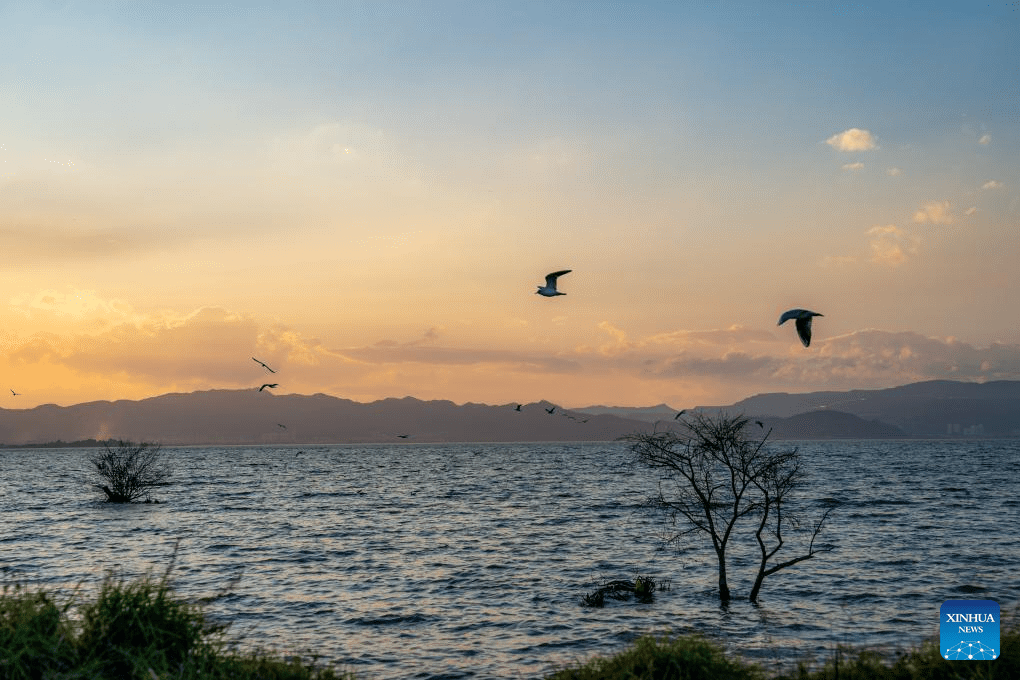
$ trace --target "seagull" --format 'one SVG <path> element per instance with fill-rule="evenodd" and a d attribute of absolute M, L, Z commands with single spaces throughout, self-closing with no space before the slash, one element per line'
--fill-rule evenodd
<path fill-rule="evenodd" d="M 262 391 L 266 388 L 274 388 L 278 387 L 278 384 L 273 383 L 275 384 L 263 384 L 258 390 L 258 391 Z"/>
<path fill-rule="evenodd" d="M 551 297 L 561 295 L 565 295 L 565 293 L 559 292 L 556 287 L 557 278 L 560 276 L 571 272 L 573 270 L 563 270 L 547 274 L 545 278 L 546 282 L 546 286 L 539 286 L 536 293 L 546 297 Z"/>
<path fill-rule="evenodd" d="M 791 309 L 782 314 L 777 325 L 781 325 L 791 319 L 795 319 L 796 330 L 801 341 L 806 348 L 810 345 L 811 337 L 811 329 L 812 317 L 817 316 L 823 316 L 822 314 L 807 310 L 801 309 Z"/>
<path fill-rule="evenodd" d="M 261 361 L 254 357 L 252 357 L 252 360 L 259 364 L 271 373 L 275 373 L 276 372 L 267 365 Z"/>
<path fill-rule="evenodd" d="M 409 437 L 411 435 L 405 434 L 397 434 L 399 435 L 395 435 L 399 438 L 405 439 Z"/>
<path fill-rule="evenodd" d="M 287 429 L 286 425 L 280 423 L 276 424 L 281 428 L 285 430 Z"/>
<path fill-rule="evenodd" d="M 555 406 L 550 408 L 545 409 L 548 414 L 553 414 L 554 412 L 556 407 Z"/>

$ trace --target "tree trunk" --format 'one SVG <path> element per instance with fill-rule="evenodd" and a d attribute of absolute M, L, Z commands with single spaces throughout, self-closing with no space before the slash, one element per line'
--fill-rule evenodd
<path fill-rule="evenodd" d="M 759 571 L 749 596 L 750 602 L 757 604 L 758 595 L 765 576 L 766 565 L 765 561 L 762 561 Z"/>
<path fill-rule="evenodd" d="M 109 489 L 107 485 L 102 485 L 101 488 L 107 496 L 107 501 L 115 503 L 127 503 L 132 502 L 130 498 L 124 495 L 116 493 Z"/>
<path fill-rule="evenodd" d="M 725 548 L 716 550 L 719 564 L 719 595 L 721 603 L 728 603 L 730 600 L 730 591 L 728 587 L 726 570 L 725 553 Z"/>

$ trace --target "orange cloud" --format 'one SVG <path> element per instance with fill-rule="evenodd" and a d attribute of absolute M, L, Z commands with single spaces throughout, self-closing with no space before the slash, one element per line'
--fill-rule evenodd
<path fill-rule="evenodd" d="M 949 201 L 928 203 L 916 212 L 913 217 L 914 223 L 952 224 L 954 220 L 951 210 L 951 205 Z"/>
<path fill-rule="evenodd" d="M 894 225 L 873 227 L 865 233 L 870 237 L 869 244 L 872 254 L 871 261 L 892 266 L 900 265 L 906 261 L 909 256 L 916 255 L 920 238 L 908 233 Z"/>
<path fill-rule="evenodd" d="M 877 141 L 870 131 L 857 128 L 852 128 L 837 134 L 826 140 L 827 144 L 840 151 L 848 152 L 857 151 L 865 151 L 877 148 Z"/>

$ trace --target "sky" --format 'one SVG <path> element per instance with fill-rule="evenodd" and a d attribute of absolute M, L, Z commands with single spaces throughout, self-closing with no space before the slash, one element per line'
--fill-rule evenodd
<path fill-rule="evenodd" d="M 402 396 L 493 404 L 547 400 L 566 406 L 725 405 L 756 393 L 881 388 L 929 379 L 1020 380 L 1020 2 L 496 2 L 162 3 L 101 1 L 0 3 L 0 408 L 150 397 L 170 392 L 256 388 L 270 376 L 278 393 L 325 394 L 362 401 Z M 820 311 L 808 349 L 778 317 L 790 307 Z M 563 269 L 559 297 L 534 295 L 546 273 Z M 252 357 L 277 370 L 272 377 Z"/>

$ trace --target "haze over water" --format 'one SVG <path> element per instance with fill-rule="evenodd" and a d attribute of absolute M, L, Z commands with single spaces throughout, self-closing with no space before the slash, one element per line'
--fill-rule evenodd
<path fill-rule="evenodd" d="M 210 596 L 240 574 L 234 589 L 208 607 L 246 645 L 259 644 L 290 653 L 315 652 L 324 661 L 353 669 L 363 678 L 452 677 L 538 677 L 552 666 L 612 652 L 642 632 L 699 631 L 768 666 L 827 653 L 839 642 L 890 650 L 912 646 L 937 631 L 939 606 L 945 599 L 994 599 L 1011 618 L 1020 600 L 1015 568 L 1020 561 L 1020 485 L 1014 473 L 1020 441 L 802 443 L 808 480 L 801 493 L 804 518 L 809 521 L 829 498 L 839 503 L 822 538 L 836 549 L 767 578 L 758 608 L 738 599 L 722 611 L 715 593 L 715 558 L 702 549 L 680 555 L 661 546 L 662 517 L 641 504 L 657 485 L 657 474 L 636 464 L 623 444 L 555 444 L 340 446 L 305 448 L 193 448 L 170 450 L 178 471 L 175 484 L 160 492 L 161 505 L 110 506 L 76 480 L 86 463 L 84 450 L 11 450 L 0 453 L 0 562 L 5 580 L 68 591 L 80 582 L 86 598 L 107 568 L 129 576 L 164 569 L 175 542 L 181 541 L 174 576 L 183 595 Z M 609 601 L 604 609 L 585 608 L 580 601 L 598 579 L 632 578 L 641 573 L 672 584 L 650 604 Z M 747 593 L 753 571 L 738 553 L 731 564 L 731 584 L 737 596 Z"/>

